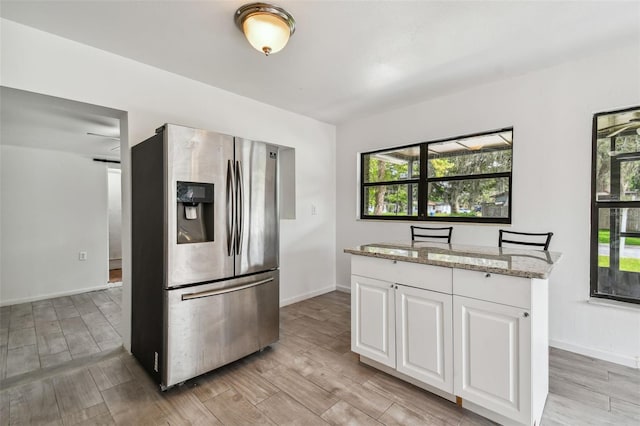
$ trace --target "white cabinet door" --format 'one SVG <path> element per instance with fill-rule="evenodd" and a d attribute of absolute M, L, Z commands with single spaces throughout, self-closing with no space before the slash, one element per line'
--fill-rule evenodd
<path fill-rule="evenodd" d="M 531 423 L 531 339 L 531 325 L 529 313 L 525 309 L 458 296 L 453 296 L 454 310 L 454 394 L 516 421 L 527 424 Z"/>
<path fill-rule="evenodd" d="M 352 330 L 352 351 L 395 369 L 396 363 L 394 296 L 394 285 L 388 282 L 352 275 L 351 284 L 352 296 L 351 300 Z"/>
<path fill-rule="evenodd" d="M 396 324 L 397 352 L 397 370 L 430 385 L 449 393 L 453 393 L 453 378 L 452 295 L 445 294 L 398 285 L 396 291 Z"/>

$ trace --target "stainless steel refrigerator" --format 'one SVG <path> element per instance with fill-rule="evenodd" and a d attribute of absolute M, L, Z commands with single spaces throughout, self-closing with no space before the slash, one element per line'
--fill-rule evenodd
<path fill-rule="evenodd" d="M 167 124 L 156 130 L 156 135 L 134 146 L 132 152 L 132 353 L 163 389 L 167 388 L 253 353 L 277 341 L 279 337 L 279 273 L 278 269 L 279 233 L 277 182 L 278 148 L 273 145 L 197 129 Z"/>

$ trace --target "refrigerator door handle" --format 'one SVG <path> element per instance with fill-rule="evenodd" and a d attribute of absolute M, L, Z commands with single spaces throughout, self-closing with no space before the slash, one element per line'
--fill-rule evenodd
<path fill-rule="evenodd" d="M 235 188 L 232 160 L 228 160 L 227 174 L 226 191 L 227 222 L 227 248 L 228 256 L 233 256 L 235 248 L 234 243 L 235 234 L 234 229 L 234 212 L 233 208 L 234 202 L 234 186 Z"/>
<path fill-rule="evenodd" d="M 195 293 L 186 294 L 182 295 L 182 301 L 190 300 L 199 298 L 215 296 L 246 289 L 254 287 L 270 282 L 274 280 L 273 278 L 266 279 L 251 283 L 218 290 L 212 290 Z"/>
<path fill-rule="evenodd" d="M 241 161 L 236 161 L 236 176 L 237 194 L 236 198 L 237 206 L 237 213 L 236 217 L 237 221 L 236 228 L 236 254 L 239 255 L 242 249 L 242 241 L 244 226 L 244 186 L 242 172 L 242 165 Z"/>

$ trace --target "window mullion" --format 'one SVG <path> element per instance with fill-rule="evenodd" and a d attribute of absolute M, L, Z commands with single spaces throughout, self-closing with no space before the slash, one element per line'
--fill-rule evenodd
<path fill-rule="evenodd" d="M 418 217 L 423 219 L 427 217 L 427 208 L 428 199 L 427 170 L 428 165 L 427 160 L 428 154 L 427 143 L 420 144 L 420 177 L 418 187 Z"/>

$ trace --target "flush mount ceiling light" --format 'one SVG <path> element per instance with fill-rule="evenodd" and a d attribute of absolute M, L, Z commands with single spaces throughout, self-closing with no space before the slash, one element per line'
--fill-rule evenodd
<path fill-rule="evenodd" d="M 257 50 L 262 52 L 267 56 L 283 49 L 286 45 L 290 37 L 295 31 L 295 20 L 288 12 L 280 7 L 266 3 L 252 3 L 241 6 L 235 13 L 235 23 L 244 34 L 251 45 Z"/>

